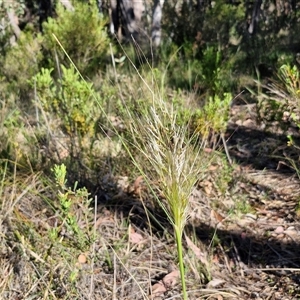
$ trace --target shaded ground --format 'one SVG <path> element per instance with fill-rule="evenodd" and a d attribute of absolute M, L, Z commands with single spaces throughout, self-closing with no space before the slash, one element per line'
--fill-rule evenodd
<path fill-rule="evenodd" d="M 217 234 L 222 244 L 221 248 L 226 249 L 227 258 L 223 262 L 222 273 L 230 278 L 228 284 L 237 287 L 244 287 L 247 292 L 239 299 L 300 299 L 300 293 L 299 285 L 300 279 L 300 252 L 299 248 L 300 236 L 299 200 L 300 184 L 295 170 L 290 167 L 289 158 L 294 159 L 297 163 L 299 155 L 295 149 L 287 146 L 287 133 L 280 135 L 277 127 L 270 128 L 266 131 L 262 129 L 263 125 L 257 125 L 255 110 L 255 105 L 242 105 L 232 107 L 232 114 L 227 135 L 229 152 L 232 158 L 239 163 L 237 180 L 232 191 L 241 197 L 245 196 L 247 200 L 251 205 L 251 211 L 234 220 L 226 214 L 217 220 L 218 226 Z M 207 237 L 202 233 L 213 231 L 206 223 L 199 227 L 199 234 L 204 241 Z M 297 137 L 298 133 L 296 129 L 291 127 L 287 132 Z"/>

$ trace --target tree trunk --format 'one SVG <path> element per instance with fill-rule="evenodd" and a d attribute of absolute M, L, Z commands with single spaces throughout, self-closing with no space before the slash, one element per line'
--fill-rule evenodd
<path fill-rule="evenodd" d="M 152 21 L 152 34 L 151 32 L 152 43 L 154 47 L 158 47 L 160 45 L 161 41 L 161 27 L 162 13 L 163 3 L 164 5 L 164 0 L 155 0 L 154 3 Z"/>
<path fill-rule="evenodd" d="M 112 35 L 118 34 L 119 26 L 120 26 L 119 15 L 119 1 L 117 0 L 111 0 L 110 3 L 110 31 Z"/>
<path fill-rule="evenodd" d="M 249 24 L 248 31 L 250 35 L 251 33 L 251 35 L 255 33 L 257 28 L 257 24 L 259 20 L 259 15 L 261 7 L 262 1 L 263 0 L 257 0 L 259 1 L 255 1 L 253 9 L 253 11 L 250 26 Z"/>
<path fill-rule="evenodd" d="M 137 22 L 134 9 L 134 5 L 132 0 L 120 0 L 120 4 L 122 15 L 123 27 L 126 39 L 130 39 L 133 37 L 136 41 L 138 38 L 138 33 Z"/>
<path fill-rule="evenodd" d="M 124 35 L 126 39 L 131 40 L 133 37 L 136 42 L 139 38 L 139 31 L 140 33 L 139 27 L 141 24 L 141 20 L 144 9 L 144 5 L 143 1 L 129 0 L 111 0 L 111 9 L 110 16 L 111 14 L 110 30 L 112 34 L 118 34 L 120 40 Z"/>

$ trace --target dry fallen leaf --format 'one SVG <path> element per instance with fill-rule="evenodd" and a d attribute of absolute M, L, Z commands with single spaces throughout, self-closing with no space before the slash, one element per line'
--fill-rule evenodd
<path fill-rule="evenodd" d="M 144 240 L 143 236 L 140 234 L 136 232 L 135 231 L 133 227 L 130 228 L 129 238 L 130 242 L 134 244 L 138 244 L 142 241 Z"/>
<path fill-rule="evenodd" d="M 105 225 L 114 223 L 114 221 L 112 217 L 110 216 L 106 216 L 102 217 L 102 216 L 98 218 L 95 225 L 96 228 L 102 225 Z"/>
<path fill-rule="evenodd" d="M 284 230 L 283 226 L 278 226 L 274 231 L 274 233 L 279 234 L 283 233 L 284 231 Z"/>
<path fill-rule="evenodd" d="M 216 264 L 220 263 L 220 260 L 218 255 L 214 255 L 212 259 L 212 262 Z"/>
<path fill-rule="evenodd" d="M 204 152 L 207 153 L 212 153 L 213 151 L 213 149 L 211 148 L 204 148 Z"/>
<path fill-rule="evenodd" d="M 159 297 L 163 295 L 167 290 L 176 285 L 180 276 L 180 274 L 178 270 L 174 270 L 167 274 L 163 279 L 156 283 L 152 286 L 152 292 L 151 299 L 156 299 L 156 297 Z"/>
<path fill-rule="evenodd" d="M 152 292 L 151 299 L 153 299 L 157 297 L 162 296 L 166 291 L 167 293 L 167 290 L 165 286 L 162 281 L 159 281 L 159 282 L 153 285 L 152 288 Z"/>
<path fill-rule="evenodd" d="M 127 188 L 127 192 L 131 194 L 140 195 L 142 190 L 143 184 L 142 186 L 143 182 L 143 176 L 138 176 L 135 180 L 133 184 L 134 185 L 129 185 Z"/>
<path fill-rule="evenodd" d="M 81 264 L 85 264 L 87 262 L 87 258 L 85 254 L 80 254 L 78 257 L 78 262 Z"/>
<path fill-rule="evenodd" d="M 214 278 L 216 279 L 212 279 L 206 286 L 208 288 L 215 288 L 220 285 L 226 282 L 224 281 L 226 280 L 220 279 Z"/>
<path fill-rule="evenodd" d="M 213 187 L 212 189 L 213 185 L 212 182 L 211 182 L 207 180 L 206 180 L 202 183 L 203 185 L 203 187 L 206 194 L 209 195 L 212 193 Z"/>
<path fill-rule="evenodd" d="M 214 171 L 218 169 L 220 167 L 217 165 L 210 165 L 208 168 L 209 171 Z"/>
<path fill-rule="evenodd" d="M 141 193 L 143 178 L 143 176 L 138 176 L 135 181 L 134 184 L 134 193 L 138 195 Z"/>
<path fill-rule="evenodd" d="M 284 231 L 284 234 L 288 235 L 289 237 L 293 239 L 297 237 L 298 236 L 298 232 L 294 229 L 296 228 L 290 227 L 288 228 L 286 228 L 288 229 Z"/>
<path fill-rule="evenodd" d="M 165 276 L 162 280 L 165 286 L 168 288 L 175 286 L 177 283 L 178 277 L 179 279 L 180 274 L 178 270 L 175 270 L 171 272 Z"/>
<path fill-rule="evenodd" d="M 216 220 L 217 222 L 221 223 L 225 218 L 222 216 L 217 212 L 215 210 L 211 210 L 211 218 Z"/>
<path fill-rule="evenodd" d="M 208 262 L 206 258 L 207 257 L 206 253 L 204 253 L 188 238 L 190 237 L 185 236 L 186 241 L 188 246 L 193 252 L 198 259 L 204 264 L 208 266 Z"/>

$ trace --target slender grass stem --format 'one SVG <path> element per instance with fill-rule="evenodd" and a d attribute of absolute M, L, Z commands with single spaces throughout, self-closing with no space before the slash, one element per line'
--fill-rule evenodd
<path fill-rule="evenodd" d="M 176 226 L 175 227 L 175 233 L 177 248 L 179 264 L 179 268 L 181 281 L 182 287 L 183 299 L 186 300 L 188 299 L 186 287 L 185 274 L 184 264 L 183 259 L 182 234 L 182 230 Z"/>

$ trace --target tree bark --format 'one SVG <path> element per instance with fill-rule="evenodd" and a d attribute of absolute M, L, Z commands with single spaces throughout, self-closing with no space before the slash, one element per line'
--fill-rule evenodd
<path fill-rule="evenodd" d="M 262 2 L 262 0 L 257 0 L 259 1 L 255 1 L 253 9 L 253 11 L 250 26 L 249 24 L 248 30 L 249 34 L 253 35 L 256 31 L 257 27 L 257 24 L 259 20 L 259 15 Z"/>
<path fill-rule="evenodd" d="M 119 19 L 119 5 L 118 0 L 111 0 L 110 3 L 110 31 L 112 35 L 114 35 L 118 33 L 119 28 L 120 24 Z"/>
<path fill-rule="evenodd" d="M 132 37 L 135 39 L 137 39 L 137 30 L 135 16 L 134 7 L 131 0 L 120 0 L 120 6 L 122 14 L 122 18 L 124 22 L 124 28 L 125 37 L 129 39 Z"/>
<path fill-rule="evenodd" d="M 110 15 L 111 19 L 110 24 L 110 30 L 111 34 L 118 34 L 118 38 L 120 39 L 125 36 L 126 39 L 131 40 L 133 37 L 135 41 L 138 41 L 139 39 L 140 28 L 142 15 L 144 10 L 144 5 L 143 1 L 139 0 L 111 0 L 111 8 Z"/>
<path fill-rule="evenodd" d="M 12 29 L 16 38 L 18 39 L 21 33 L 21 31 L 18 25 L 18 18 L 15 14 L 13 10 L 8 10 L 7 13 L 8 18 Z"/>
<path fill-rule="evenodd" d="M 160 45 L 161 41 L 161 27 L 162 13 L 163 3 L 164 5 L 164 0 L 155 0 L 154 3 L 152 21 L 152 34 L 151 32 L 152 43 L 154 47 L 158 47 Z"/>

